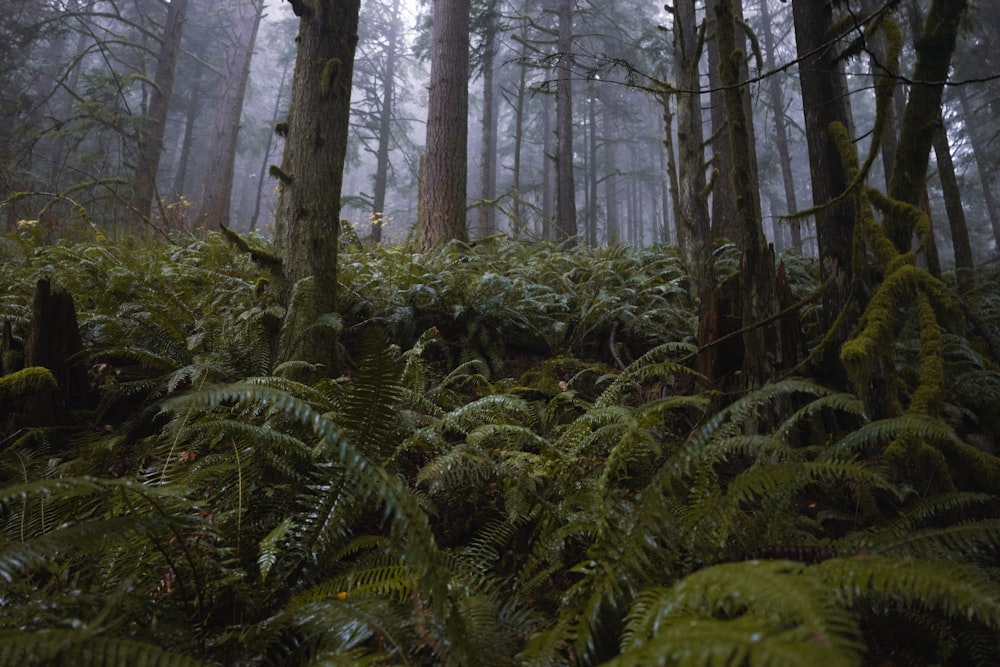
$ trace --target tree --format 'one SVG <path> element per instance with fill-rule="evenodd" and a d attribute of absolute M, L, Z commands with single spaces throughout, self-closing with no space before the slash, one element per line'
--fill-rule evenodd
<path fill-rule="evenodd" d="M 558 11 L 558 28 L 556 80 L 556 204 L 555 239 L 560 242 L 572 241 L 577 233 L 576 192 L 573 159 L 574 154 L 573 139 L 573 87 L 572 83 L 573 45 L 573 13 L 572 0 L 559 0 Z"/>
<path fill-rule="evenodd" d="M 888 194 L 891 198 L 914 206 L 918 205 L 925 185 L 930 153 L 934 138 L 933 128 L 940 122 L 941 107 L 944 83 L 947 79 L 960 25 L 968 4 L 967 0 L 934 0 L 924 23 L 923 33 L 915 41 L 917 59 L 913 74 L 913 80 L 901 123 L 900 132 L 893 172 L 888 188 Z M 914 231 L 912 216 L 894 214 L 887 217 L 885 226 L 888 237 L 900 252 L 908 252 Z"/>
<path fill-rule="evenodd" d="M 844 196 L 850 180 L 835 138 L 830 129 L 832 124 L 848 127 L 848 100 L 839 67 L 840 57 L 835 43 L 828 40 L 833 24 L 833 10 L 831 1 L 793 0 L 792 7 L 797 48 L 801 55 L 798 66 L 809 158 L 813 203 L 812 211 L 815 216 L 822 278 L 829 283 L 823 295 L 822 321 L 830 336 L 823 351 L 823 371 L 834 377 L 843 378 L 838 359 L 839 345 L 847 337 L 846 322 L 855 318 L 840 318 L 841 313 L 848 304 L 854 276 L 852 267 L 855 215 L 853 198 Z"/>
<path fill-rule="evenodd" d="M 420 235 L 422 248 L 428 250 L 447 240 L 468 240 L 466 216 L 466 183 L 468 163 L 468 97 L 470 0 L 434 0 L 427 129 L 425 154 L 422 163 L 420 206 Z"/>
<path fill-rule="evenodd" d="M 767 78 L 768 90 L 774 121 L 774 137 L 779 159 L 785 198 L 786 213 L 794 213 L 798 211 L 798 205 L 789 144 L 785 97 L 780 78 L 773 75 Z M 773 71 L 776 63 L 774 36 L 773 30 L 775 25 L 769 7 L 769 0 L 760 0 L 760 14 L 763 37 L 763 56 L 766 70 Z M 797 218 L 790 221 L 792 246 L 797 250 L 802 251 L 801 221 Z"/>
<path fill-rule="evenodd" d="M 499 27 L 498 23 L 497 0 L 488 0 L 482 15 L 482 58 L 481 65 L 483 81 L 483 113 L 481 122 L 482 136 L 480 175 L 480 203 L 478 215 L 479 235 L 484 237 L 493 233 L 496 228 L 496 208 L 494 203 L 497 195 L 497 124 L 498 108 L 495 81 L 496 59 Z"/>
<path fill-rule="evenodd" d="M 770 357 L 775 335 L 773 328 L 758 322 L 777 312 L 773 256 L 768 247 L 763 232 L 751 118 L 748 112 L 749 94 L 741 76 L 745 55 L 736 42 L 737 15 L 734 9 L 734 0 L 716 0 L 714 9 L 720 57 L 719 66 L 720 81 L 723 86 L 729 149 L 732 159 L 732 172 L 728 175 L 734 195 L 735 212 L 742 252 L 739 278 L 741 290 L 741 318 L 744 347 L 743 374 L 746 385 L 751 388 L 762 385 L 770 378 L 773 362 Z M 778 349 L 779 361 L 782 353 L 788 350 Z"/>
<path fill-rule="evenodd" d="M 323 315 L 335 311 L 336 301 L 338 234 L 344 161 L 347 150 L 353 68 L 361 0 L 290 0 L 293 11 L 299 18 L 298 45 L 282 166 L 270 169 L 279 182 L 280 192 L 275 221 L 275 250 L 282 264 L 283 291 L 289 295 L 294 287 L 302 296 L 296 317 L 302 324 L 292 337 L 300 341 L 296 350 L 286 350 L 284 356 L 333 366 L 337 360 L 334 345 L 323 337 L 313 324 Z"/>
<path fill-rule="evenodd" d="M 209 150 L 210 164 L 203 181 L 201 217 L 208 225 L 229 224 L 229 219 L 238 136 L 252 57 L 265 7 L 264 0 L 230 0 L 221 6 L 227 15 L 224 31 L 226 35 L 225 58 L 220 82 L 221 88 L 212 123 L 212 136 Z"/>
<path fill-rule="evenodd" d="M 150 97 L 149 110 L 144 119 L 139 141 L 138 161 L 135 172 L 134 194 L 132 200 L 133 214 L 138 221 L 149 221 L 152 209 L 152 204 L 156 189 L 156 178 L 162 150 L 167 116 L 174 85 L 176 69 L 188 0 L 170 0 L 157 57 L 157 66 Z"/>

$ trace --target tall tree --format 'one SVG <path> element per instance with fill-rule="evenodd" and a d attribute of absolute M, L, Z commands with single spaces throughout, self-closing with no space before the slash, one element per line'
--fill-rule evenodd
<path fill-rule="evenodd" d="M 165 127 L 174 85 L 177 62 L 188 4 L 188 0 L 170 0 L 157 55 L 157 65 L 149 100 L 149 108 L 140 130 L 139 148 L 132 202 L 133 213 L 137 221 L 148 221 L 151 214 L 157 173 L 163 146 Z"/>
<path fill-rule="evenodd" d="M 426 251 L 446 240 L 467 240 L 466 195 L 468 131 L 468 105 L 470 0 L 434 0 L 431 54 L 431 70 L 428 94 L 428 113 L 425 155 L 423 160 L 421 194 L 421 245 Z"/>
<path fill-rule="evenodd" d="M 742 75 L 746 57 L 737 42 L 737 13 L 733 9 L 738 0 L 715 0 L 715 11 L 717 38 L 720 50 L 719 71 L 723 89 L 730 150 L 733 166 L 728 177 L 731 181 L 742 252 L 739 278 L 740 282 L 744 349 L 743 370 L 744 380 L 748 387 L 760 386 L 770 378 L 773 361 L 771 347 L 776 336 L 773 327 L 758 323 L 777 311 L 773 256 L 767 245 L 763 231 L 751 118 L 748 112 L 749 93 Z M 778 349 L 778 355 L 786 351 Z"/>
<path fill-rule="evenodd" d="M 704 134 L 700 96 L 699 67 L 703 44 L 703 34 L 699 29 L 695 0 L 677 0 L 673 7 L 674 25 L 673 35 L 676 87 L 679 91 L 676 97 L 677 150 L 677 172 L 678 178 L 676 203 L 677 217 L 675 221 L 681 253 L 692 279 L 692 294 L 698 295 L 704 286 L 710 288 L 714 279 L 710 263 L 710 225 L 708 208 L 705 194 L 707 185 L 705 173 Z"/>
<path fill-rule="evenodd" d="M 559 0 L 558 11 L 558 25 L 556 81 L 556 198 L 555 240 L 562 242 L 573 240 L 577 233 L 576 189 L 574 176 L 573 115 L 573 85 L 572 76 L 573 54 L 573 0 Z"/>
<path fill-rule="evenodd" d="M 496 208 L 494 202 L 497 195 L 497 177 L 496 173 L 497 153 L 497 121 L 498 109 L 495 85 L 495 64 L 498 45 L 498 21 L 497 0 L 488 0 L 482 15 L 482 48 L 481 63 L 483 82 L 483 112 L 481 121 L 482 135 L 480 162 L 480 194 L 481 202 L 478 213 L 479 236 L 487 236 L 496 230 Z"/>
<path fill-rule="evenodd" d="M 385 221 L 385 208 L 390 161 L 390 143 L 392 139 L 392 122 L 395 111 L 396 77 L 397 62 L 399 58 L 400 22 L 400 0 L 392 0 L 388 21 L 387 41 L 384 54 L 384 71 L 381 102 L 379 109 L 379 122 L 378 141 L 376 151 L 376 168 L 372 207 L 372 219 L 371 240 L 374 244 L 381 242 L 383 228 Z"/>
<path fill-rule="evenodd" d="M 769 76 L 767 88 L 774 120 L 774 130 L 773 134 L 779 158 L 785 197 L 785 213 L 793 213 L 799 210 L 795 186 L 794 175 L 789 147 L 788 126 L 785 96 L 781 81 L 778 76 Z M 769 6 L 770 0 L 760 0 L 760 13 L 763 37 L 763 54 L 765 66 L 768 71 L 774 71 L 776 61 L 775 52 L 776 48 L 773 29 L 775 25 Z M 797 250 L 802 251 L 801 221 L 797 218 L 790 221 L 792 246 Z"/>
<path fill-rule="evenodd" d="M 888 189 L 889 197 L 917 207 L 923 192 L 934 135 L 933 129 L 939 124 L 944 84 L 947 79 L 960 25 L 968 5 L 968 0 L 935 0 L 931 3 L 922 34 L 914 41 L 917 58 L 907 102 L 902 119 L 894 167 Z M 886 234 L 900 252 L 909 251 L 914 231 L 912 217 L 904 215 L 888 215 L 885 222 Z"/>
<path fill-rule="evenodd" d="M 299 19 L 298 45 L 282 166 L 270 170 L 279 181 L 280 191 L 275 220 L 275 249 L 281 260 L 285 291 L 290 291 L 306 278 L 312 281 L 311 289 L 302 288 L 301 294 L 310 293 L 310 298 L 303 297 L 297 317 L 309 335 L 295 337 L 300 344 L 297 350 L 286 350 L 285 355 L 332 366 L 337 362 L 334 345 L 311 326 L 319 317 L 334 310 L 336 305 L 337 256 L 343 170 L 348 140 L 353 68 L 361 0 L 289 0 L 294 13 Z"/>
<path fill-rule="evenodd" d="M 212 132 L 209 152 L 210 162 L 203 185 L 200 217 L 209 225 L 229 224 L 230 204 L 232 195 L 238 136 L 250 70 L 251 61 L 265 7 L 264 0 L 228 0 L 219 8 L 227 13 L 225 24 L 225 54 L 220 83 L 220 90 L 212 123 Z"/>
<path fill-rule="evenodd" d="M 839 343 L 845 340 L 848 332 L 843 324 L 851 318 L 841 318 L 840 314 L 848 303 L 852 278 L 852 258 L 855 218 L 855 206 L 851 197 L 840 197 L 846 190 L 850 180 L 835 139 L 829 130 L 832 124 L 849 127 L 848 99 L 843 86 L 837 43 L 828 39 L 833 23 L 833 3 L 827 0 L 793 0 L 792 5 L 796 42 L 800 60 L 798 65 L 808 149 L 813 201 L 822 276 L 829 284 L 823 295 L 823 326 L 829 330 L 836 324 L 840 327 L 831 333 L 823 353 L 824 372 L 834 377 L 843 378 L 843 370 L 839 364 Z"/>

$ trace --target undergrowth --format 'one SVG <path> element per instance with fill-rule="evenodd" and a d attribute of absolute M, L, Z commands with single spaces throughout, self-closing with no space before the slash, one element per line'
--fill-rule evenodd
<path fill-rule="evenodd" d="M 808 378 L 781 378 L 747 395 L 727 398 L 701 390 L 694 364 L 697 316 L 679 259 L 668 249 L 560 249 L 496 239 L 421 255 L 409 247 L 358 250 L 341 257 L 340 328 L 344 376 L 305 383 L 295 379 L 296 362 L 276 363 L 286 312 L 270 298 L 264 275 L 217 237 L 174 245 L 86 243 L 37 247 L 18 237 L 0 239 L 0 318 L 24 339 L 35 280 L 47 276 L 75 296 L 93 392 L 68 405 L 73 420 L 60 428 L 27 424 L 6 404 L 0 466 L 0 665 L 762 665 L 993 664 L 1000 640 L 1000 522 L 992 439 L 1000 412 L 1000 376 L 980 341 L 948 333 L 942 340 L 947 396 L 939 414 L 872 419 L 857 396 Z M 1000 313 L 987 276 L 966 301 L 994 327 Z M 785 263 L 797 295 L 817 288 L 810 260 L 790 256 Z M 895 343 L 900 382 L 913 384 L 914 333 Z"/>

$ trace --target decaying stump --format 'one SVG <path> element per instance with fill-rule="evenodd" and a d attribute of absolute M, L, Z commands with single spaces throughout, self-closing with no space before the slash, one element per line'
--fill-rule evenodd
<path fill-rule="evenodd" d="M 23 426 L 46 426 L 64 423 L 68 417 L 67 408 L 83 399 L 88 391 L 88 381 L 82 353 L 82 344 L 72 297 L 64 288 L 53 289 L 48 278 L 37 281 L 33 300 L 32 317 L 23 353 L 23 370 L 20 370 L 19 345 L 13 337 L 10 324 L 5 322 L 3 333 L 3 366 L 6 394 L 2 412 L 15 415 L 14 421 Z"/>

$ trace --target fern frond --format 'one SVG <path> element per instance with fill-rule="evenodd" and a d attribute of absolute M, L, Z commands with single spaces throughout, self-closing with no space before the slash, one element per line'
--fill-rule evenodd
<path fill-rule="evenodd" d="M 874 556 L 860 556 L 848 558 L 836 558 L 811 566 L 810 571 L 821 580 L 838 591 L 848 605 L 871 605 L 902 609 L 932 609 L 953 618 L 979 622 L 995 630 L 1000 629 L 1000 585 L 982 570 L 973 566 L 956 562 L 903 559 Z"/>
<path fill-rule="evenodd" d="M 14 667 L 70 664 L 82 667 L 117 667 L 121 665 L 133 665 L 147 667 L 207 667 L 211 664 L 182 654 L 169 652 L 154 645 L 122 637 L 104 637 L 87 630 L 50 629 L 36 632 L 0 633 L 0 665 Z"/>

